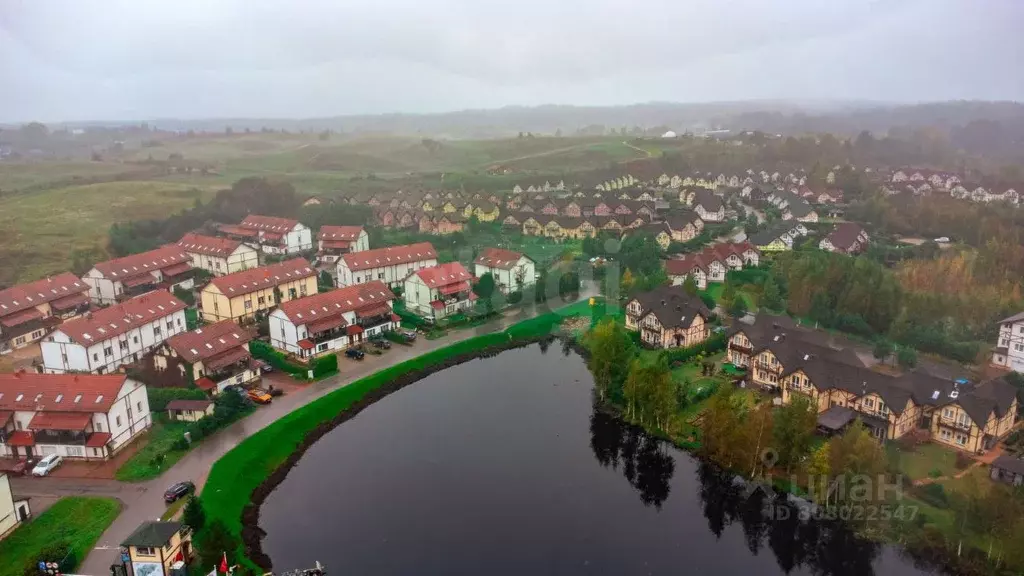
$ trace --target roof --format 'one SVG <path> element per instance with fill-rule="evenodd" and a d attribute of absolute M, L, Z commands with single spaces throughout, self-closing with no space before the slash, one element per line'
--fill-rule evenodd
<path fill-rule="evenodd" d="M 176 534 L 182 529 L 183 525 L 181 522 L 173 521 L 145 521 L 129 536 L 120 544 L 124 546 L 161 547 L 166 545 L 171 539 Z"/>
<path fill-rule="evenodd" d="M 807 201 L 796 196 L 795 198 L 790 200 L 786 208 L 795 218 L 802 218 L 810 214 L 814 210 Z"/>
<path fill-rule="evenodd" d="M 6 443 L 9 446 L 34 446 L 35 442 L 33 433 L 28 431 L 14 431 L 9 435 Z"/>
<path fill-rule="evenodd" d="M 850 423 L 855 418 L 855 412 L 851 409 L 845 406 L 833 405 L 817 417 L 817 425 L 828 429 L 834 431 L 840 430 Z"/>
<path fill-rule="evenodd" d="M 524 255 L 518 252 L 497 248 L 484 248 L 475 260 L 475 264 L 493 268 L 508 270 L 512 269 Z"/>
<path fill-rule="evenodd" d="M 270 288 L 285 283 L 318 275 L 317 271 L 304 258 L 295 258 L 283 262 L 237 272 L 212 279 L 210 284 L 216 287 L 222 294 L 231 297 L 247 294 L 262 289 Z"/>
<path fill-rule="evenodd" d="M 852 222 L 838 223 L 827 238 L 832 245 L 836 248 L 845 251 L 849 251 L 864 229 L 860 225 Z"/>
<path fill-rule="evenodd" d="M 221 237 L 217 237 L 202 235 L 194 233 L 187 233 L 178 241 L 177 246 L 186 252 L 212 256 L 225 257 L 234 253 L 242 243 L 239 241 Z"/>
<path fill-rule="evenodd" d="M 114 305 L 91 312 L 81 317 L 64 322 L 59 328 L 60 332 L 68 336 L 73 342 L 88 346 L 124 334 L 130 330 L 185 309 L 186 305 L 168 292 L 159 290 L 149 292 Z"/>
<path fill-rule="evenodd" d="M 167 345 L 186 361 L 191 363 L 213 357 L 227 350 L 246 345 L 251 339 L 251 335 L 229 319 L 173 336 L 166 341 Z"/>
<path fill-rule="evenodd" d="M 27 323 L 36 320 L 43 318 L 43 313 L 34 307 L 29 309 L 28 309 L 1 317 L 0 318 L 0 322 L 3 326 L 12 327 Z"/>
<path fill-rule="evenodd" d="M 92 432 L 89 436 L 84 447 L 96 448 L 105 447 L 112 437 L 112 434 L 108 432 Z"/>
<path fill-rule="evenodd" d="M 54 301 L 78 293 L 87 292 L 90 287 L 72 273 L 64 273 L 56 276 L 33 282 L 17 285 L 0 291 L 0 316 L 4 316 L 23 310 L 34 307 L 42 303 Z"/>
<path fill-rule="evenodd" d="M 289 232 L 301 223 L 296 220 L 292 219 L 250 214 L 239 223 L 239 227 L 259 230 L 267 232 L 284 233 Z"/>
<path fill-rule="evenodd" d="M 415 271 L 415 275 L 419 277 L 428 288 L 438 288 L 456 284 L 461 284 L 467 282 L 473 277 L 464 267 L 460 262 L 451 262 Z"/>
<path fill-rule="evenodd" d="M 310 323 L 325 317 L 333 317 L 337 314 L 370 307 L 393 300 L 395 296 L 382 281 L 375 280 L 367 283 L 353 285 L 282 303 L 279 308 L 294 325 L 302 325 Z"/>
<path fill-rule="evenodd" d="M 191 260 L 181 247 L 174 245 L 166 245 L 156 249 L 95 264 L 94 269 L 100 272 L 104 277 L 114 280 L 120 280 L 159 270 L 183 263 L 190 264 Z"/>
<path fill-rule="evenodd" d="M 664 328 L 690 327 L 697 315 L 707 320 L 711 313 L 705 304 L 698 298 L 688 295 L 681 286 L 662 286 L 651 291 L 638 294 L 630 298 L 628 302 L 637 301 L 641 304 L 642 311 L 640 315 L 642 317 L 653 313 Z"/>
<path fill-rule="evenodd" d="M 663 219 L 668 226 L 673 230 L 682 230 L 688 225 L 692 224 L 696 225 L 700 220 L 699 216 L 694 212 L 690 211 L 675 211 L 664 215 Z"/>
<path fill-rule="evenodd" d="M 216 388 L 216 384 L 209 378 L 204 376 L 196 380 L 196 384 L 200 389 L 205 390 L 211 390 Z"/>
<path fill-rule="evenodd" d="M 765 229 L 754 233 L 747 239 L 750 243 L 756 246 L 764 246 L 769 244 L 775 240 L 780 238 L 794 229 L 797 226 L 784 221 L 778 221 L 776 224 Z"/>
<path fill-rule="evenodd" d="M 89 412 L 55 412 L 41 411 L 35 413 L 27 427 L 30 430 L 42 430 L 46 429 L 53 430 L 82 431 L 88 426 L 93 414 Z"/>
<path fill-rule="evenodd" d="M 60 298 L 51 302 L 50 304 L 52 308 L 59 310 L 67 310 L 88 303 L 90 300 L 86 293 L 77 293 L 77 294 Z"/>
<path fill-rule="evenodd" d="M 113 404 L 127 378 L 124 374 L 95 375 L 91 374 L 43 374 L 24 372 L 0 373 L 0 410 L 62 412 L 106 412 Z"/>
<path fill-rule="evenodd" d="M 345 254 L 341 257 L 351 271 L 355 271 L 412 262 L 417 262 L 437 258 L 437 252 L 429 242 L 422 242 L 413 244 L 380 248 L 354 253 Z"/>
<path fill-rule="evenodd" d="M 724 208 L 722 198 L 716 195 L 712 191 L 701 188 L 694 191 L 694 198 L 693 203 L 694 207 L 698 206 L 702 206 L 705 211 L 710 212 L 716 212 Z"/>
<path fill-rule="evenodd" d="M 363 231 L 363 226 L 333 226 L 325 225 L 320 228 L 317 237 L 320 240 L 329 240 L 352 241 L 357 240 Z"/>
<path fill-rule="evenodd" d="M 994 468 L 1005 470 L 1012 473 L 1024 476 L 1024 460 L 1009 454 L 1002 454 L 993 461 L 991 465 Z"/>
<path fill-rule="evenodd" d="M 204 411 L 214 403 L 210 400 L 204 400 L 198 399 L 194 400 L 184 399 L 175 399 L 177 400 L 172 400 L 166 404 L 166 410 L 185 410 Z"/>
<path fill-rule="evenodd" d="M 999 321 L 1000 324 L 1014 323 L 1024 321 L 1024 312 L 1022 312 Z"/>

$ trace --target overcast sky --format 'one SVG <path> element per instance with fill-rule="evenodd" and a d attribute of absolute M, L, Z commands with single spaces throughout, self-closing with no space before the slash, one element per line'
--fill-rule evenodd
<path fill-rule="evenodd" d="M 226 117 L 308 117 L 381 112 L 430 112 L 546 103 L 602 105 L 657 101 L 688 102 L 777 98 L 912 101 L 959 99 L 1024 99 L 1024 0 L 518 0 L 511 2 L 484 0 L 173 0 L 0 0 L 0 121 L 119 120 Z"/>

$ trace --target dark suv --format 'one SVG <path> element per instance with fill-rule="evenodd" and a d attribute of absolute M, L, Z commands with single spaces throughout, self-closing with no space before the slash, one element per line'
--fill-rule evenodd
<path fill-rule="evenodd" d="M 180 482 L 173 485 L 164 492 L 164 499 L 166 503 L 172 503 L 181 498 L 195 491 L 195 485 L 190 481 L 183 482 Z"/>

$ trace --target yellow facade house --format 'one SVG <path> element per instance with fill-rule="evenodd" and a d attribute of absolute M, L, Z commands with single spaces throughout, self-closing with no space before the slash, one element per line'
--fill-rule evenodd
<path fill-rule="evenodd" d="M 128 550 L 128 557 L 134 574 L 148 574 L 154 576 L 169 576 L 173 570 L 180 570 L 192 560 L 193 554 L 191 530 L 181 522 L 173 521 L 145 521 L 120 545 Z"/>
<path fill-rule="evenodd" d="M 286 261 L 215 278 L 201 291 L 201 313 L 204 320 L 212 322 L 229 319 L 236 321 L 253 318 L 257 312 L 270 310 L 279 303 L 317 293 L 317 271 L 305 260 L 300 257 Z"/>

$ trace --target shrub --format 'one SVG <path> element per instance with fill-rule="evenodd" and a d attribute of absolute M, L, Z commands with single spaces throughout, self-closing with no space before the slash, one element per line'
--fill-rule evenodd
<path fill-rule="evenodd" d="M 314 360 L 312 363 L 312 367 L 314 378 L 319 378 L 334 373 L 338 371 L 338 363 L 336 354 L 328 354 Z"/>
<path fill-rule="evenodd" d="M 195 305 L 195 298 L 194 293 L 190 290 L 186 290 L 179 287 L 174 287 L 173 292 L 174 296 L 188 305 L 191 306 Z"/>
<path fill-rule="evenodd" d="M 942 474 L 940 470 L 936 468 L 932 468 L 928 473 L 928 476 L 933 479 L 938 478 L 942 476 Z"/>
<path fill-rule="evenodd" d="M 933 506 L 940 508 L 945 508 L 948 504 L 947 496 L 942 485 L 937 483 L 930 483 L 922 486 L 917 490 L 918 497 L 925 502 Z"/>
<path fill-rule="evenodd" d="M 285 354 L 275 349 L 267 343 L 255 340 L 249 342 L 249 349 L 253 356 L 268 362 L 275 368 L 296 376 L 305 377 L 307 368 L 290 361 Z"/>
<path fill-rule="evenodd" d="M 669 363 L 677 361 L 682 362 L 688 361 L 700 355 L 707 355 L 715 353 L 725 349 L 728 341 L 728 334 L 724 332 L 713 335 L 703 342 L 694 346 L 663 351 L 662 353 Z"/>
<path fill-rule="evenodd" d="M 963 470 L 967 468 L 973 464 L 974 460 L 970 456 L 963 452 L 958 451 L 956 455 L 955 467 L 959 470 Z"/>
<path fill-rule="evenodd" d="M 207 393 L 198 388 L 165 388 L 147 387 L 147 394 L 149 406 L 151 412 L 161 412 L 165 410 L 167 403 L 173 400 L 199 400 L 208 398 Z"/>

